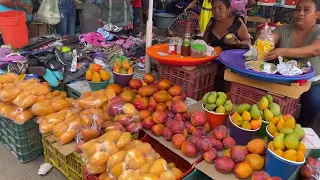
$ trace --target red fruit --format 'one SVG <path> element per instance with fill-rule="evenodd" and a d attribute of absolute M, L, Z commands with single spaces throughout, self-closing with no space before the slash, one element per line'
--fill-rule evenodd
<path fill-rule="evenodd" d="M 174 100 L 171 104 L 171 105 L 170 109 L 174 112 L 176 113 L 180 113 L 187 112 L 187 106 L 183 101 L 179 100 Z"/>
<path fill-rule="evenodd" d="M 138 79 L 133 79 L 129 81 L 129 86 L 133 89 L 139 89 L 142 85 L 142 81 Z"/>
<path fill-rule="evenodd" d="M 222 157 L 218 157 L 215 161 L 214 165 L 215 165 L 216 170 L 222 173 L 229 173 L 233 171 L 235 164 L 235 163 L 230 157 L 224 156 L 220 156 Z"/>
<path fill-rule="evenodd" d="M 278 177 L 271 177 L 269 178 L 265 179 L 267 180 L 282 180 L 282 178 Z"/>
<path fill-rule="evenodd" d="M 234 162 L 238 163 L 239 162 L 243 162 L 245 160 L 246 156 L 248 153 L 248 151 L 241 146 L 235 146 L 231 148 L 230 152 L 230 156 Z"/>
<path fill-rule="evenodd" d="M 183 113 L 182 113 L 186 121 L 192 120 L 191 119 L 191 113 L 189 112 L 185 112 Z"/>
<path fill-rule="evenodd" d="M 133 122 L 131 123 L 126 126 L 126 131 L 131 133 L 138 132 L 142 129 L 143 125 L 141 122 Z"/>
<path fill-rule="evenodd" d="M 211 149 L 213 146 L 210 140 L 206 137 L 202 137 L 199 139 L 199 143 L 200 147 L 198 149 L 202 151 L 203 152 L 205 152 Z"/>
<path fill-rule="evenodd" d="M 135 99 L 134 99 L 132 103 L 136 108 L 136 109 L 140 111 L 141 110 L 146 110 L 148 106 L 149 100 L 148 98 L 144 97 L 143 98 Z"/>
<path fill-rule="evenodd" d="M 192 133 L 195 128 L 195 126 L 192 126 L 194 125 L 190 122 L 185 122 L 185 126 L 187 129 L 188 133 L 192 134 Z"/>
<path fill-rule="evenodd" d="M 162 124 L 157 124 L 153 126 L 152 125 L 151 131 L 154 135 L 159 136 L 161 136 L 163 133 L 164 125 Z"/>
<path fill-rule="evenodd" d="M 251 178 L 253 180 L 265 180 L 270 177 L 269 174 L 264 171 L 258 171 L 254 172 Z"/>
<path fill-rule="evenodd" d="M 165 123 L 166 119 L 166 113 L 162 111 L 157 111 L 153 113 L 152 116 L 154 122 L 157 123 L 161 124 Z"/>
<path fill-rule="evenodd" d="M 319 167 L 319 161 L 317 159 L 310 157 L 307 159 L 307 163 L 306 164 L 310 166 L 310 167 L 314 169 L 318 169 Z"/>
<path fill-rule="evenodd" d="M 300 173 L 303 178 L 311 178 L 313 174 L 313 172 L 312 167 L 311 167 L 307 165 L 302 165 L 300 168 Z"/>
<path fill-rule="evenodd" d="M 185 120 L 184 116 L 182 114 L 178 113 L 175 115 L 175 116 L 174 120 L 179 121 L 180 121 L 184 122 Z"/>
<path fill-rule="evenodd" d="M 205 136 L 206 135 L 206 131 L 204 127 L 197 127 L 192 131 L 192 135 L 195 136 Z"/>
<path fill-rule="evenodd" d="M 172 120 L 172 122 L 171 120 L 169 124 L 168 122 L 168 126 L 172 133 L 177 134 L 183 133 L 183 132 L 185 128 L 185 126 L 183 122 L 182 121 L 178 121 Z"/>
<path fill-rule="evenodd" d="M 207 151 L 203 154 L 203 157 L 206 162 L 211 163 L 215 160 L 217 156 L 217 152 L 216 149 L 213 148 Z"/>
<path fill-rule="evenodd" d="M 155 107 L 148 105 L 147 109 L 146 110 L 150 112 L 154 112 L 156 108 L 157 107 Z"/>
<path fill-rule="evenodd" d="M 184 134 L 175 134 L 172 138 L 172 142 L 173 146 L 177 149 L 180 149 L 182 145 L 186 140 L 186 138 Z"/>
<path fill-rule="evenodd" d="M 220 126 L 219 126 L 213 129 L 212 134 L 216 139 L 221 140 L 223 140 L 226 136 L 227 138 L 228 132 L 228 131 L 226 127 L 222 125 Z"/>
<path fill-rule="evenodd" d="M 152 126 L 156 125 L 155 124 L 152 117 L 151 116 L 146 118 L 143 120 L 143 127 L 146 129 L 150 130 Z"/>
<path fill-rule="evenodd" d="M 229 149 L 235 146 L 236 145 L 236 141 L 231 137 L 230 136 L 223 139 L 223 144 L 225 148 L 225 149 Z"/>
<path fill-rule="evenodd" d="M 195 136 L 191 136 L 190 141 L 195 144 L 198 149 L 199 151 L 200 149 L 200 140 L 202 137 Z"/>
<path fill-rule="evenodd" d="M 175 113 L 171 110 L 167 110 L 166 112 L 167 114 L 167 118 L 174 119 L 175 117 Z"/>
<path fill-rule="evenodd" d="M 206 122 L 206 118 L 203 112 L 196 112 L 192 114 L 191 119 L 191 123 L 195 126 L 203 126 L 205 125 L 207 121 Z"/>
<path fill-rule="evenodd" d="M 218 151 L 224 150 L 223 149 L 223 143 L 221 141 L 216 139 L 212 136 L 210 137 L 208 137 L 212 144 L 214 148 Z"/>
<path fill-rule="evenodd" d="M 166 127 L 163 129 L 163 133 L 162 136 L 163 136 L 165 140 L 170 141 L 171 141 L 173 134 L 168 127 Z"/>
<path fill-rule="evenodd" d="M 181 147 L 182 153 L 186 156 L 190 158 L 195 157 L 197 154 L 197 149 L 195 144 L 194 144 L 190 141 L 185 141 L 182 145 Z"/>

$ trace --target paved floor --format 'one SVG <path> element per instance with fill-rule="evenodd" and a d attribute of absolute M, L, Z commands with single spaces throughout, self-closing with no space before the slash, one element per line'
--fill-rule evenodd
<path fill-rule="evenodd" d="M 44 157 L 43 155 L 32 161 L 28 163 L 23 164 L 16 160 L 13 154 L 1 144 L 0 145 L 0 180 L 65 180 L 64 176 L 58 171 L 57 170 L 53 168 L 46 176 L 42 176 L 38 175 L 38 170 L 41 164 L 44 163 Z"/>

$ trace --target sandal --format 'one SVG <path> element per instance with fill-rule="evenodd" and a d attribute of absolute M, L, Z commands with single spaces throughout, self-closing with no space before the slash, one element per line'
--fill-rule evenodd
<path fill-rule="evenodd" d="M 15 53 L 11 53 L 6 56 L 1 58 L 0 57 L 0 61 L 5 62 L 19 62 L 23 60 L 24 60 L 24 56 L 19 55 L 21 54 Z"/>
<path fill-rule="evenodd" d="M 56 87 L 59 85 L 58 79 L 56 77 L 52 71 L 48 69 L 46 69 L 46 72 L 43 76 L 43 77 L 51 86 Z"/>
<path fill-rule="evenodd" d="M 80 41 L 85 43 L 93 45 L 99 47 L 102 45 L 100 44 L 106 40 L 104 38 L 100 33 L 96 32 L 91 32 L 89 33 L 80 35 Z"/>

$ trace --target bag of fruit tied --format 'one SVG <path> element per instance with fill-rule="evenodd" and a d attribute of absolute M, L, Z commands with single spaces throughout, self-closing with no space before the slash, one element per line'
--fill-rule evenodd
<path fill-rule="evenodd" d="M 261 31 L 261 33 L 255 42 L 254 46 L 257 50 L 258 55 L 257 56 L 257 60 L 260 61 L 264 61 L 265 55 L 269 52 L 275 47 L 274 40 L 272 32 L 272 29 L 268 26 L 267 22 L 265 26 Z"/>

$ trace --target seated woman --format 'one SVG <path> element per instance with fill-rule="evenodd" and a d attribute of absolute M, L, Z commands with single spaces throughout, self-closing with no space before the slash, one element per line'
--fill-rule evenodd
<path fill-rule="evenodd" d="M 212 4 L 212 8 L 213 16 L 208 24 L 205 32 L 203 38 L 209 45 L 214 46 L 220 46 L 224 50 L 239 48 L 247 48 L 251 42 L 249 34 L 246 25 L 240 17 L 236 17 L 232 15 L 230 5 L 230 0 L 214 0 Z M 234 42 L 230 43 L 224 41 L 224 37 L 229 33 L 233 33 L 237 38 Z"/>
<path fill-rule="evenodd" d="M 297 59 L 303 59 L 307 61 L 310 61 L 316 72 L 316 76 L 320 76 L 320 27 L 315 23 L 320 16 L 320 4 L 319 0 L 300 0 L 296 7 L 294 14 L 294 24 L 283 25 L 274 30 L 273 32 L 276 48 L 267 54 L 265 58 L 267 60 L 271 60 L 276 59 L 280 56 Z M 298 122 L 304 127 L 312 126 L 319 112 L 320 106 L 320 81 L 313 83 L 310 90 L 302 95 L 301 99 L 302 107 L 300 117 Z"/>

